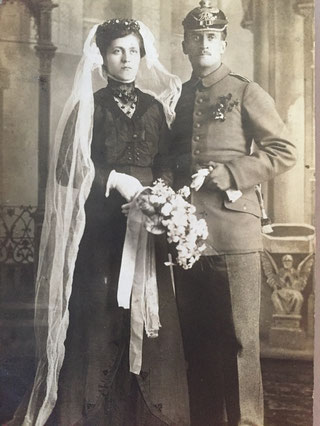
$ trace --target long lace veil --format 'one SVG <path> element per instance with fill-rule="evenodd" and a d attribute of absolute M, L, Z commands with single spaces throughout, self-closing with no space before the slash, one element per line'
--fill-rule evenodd
<path fill-rule="evenodd" d="M 83 54 L 77 69 L 71 94 L 64 107 L 56 132 L 54 142 L 50 150 L 49 160 L 50 166 L 46 194 L 45 214 L 41 238 L 36 286 L 35 315 L 35 329 L 38 363 L 33 387 L 22 426 L 43 426 L 51 414 L 57 399 L 59 373 L 63 363 L 65 351 L 64 343 L 69 323 L 68 305 L 72 289 L 73 274 L 79 246 L 84 230 L 86 220 L 84 206 L 94 178 L 94 168 L 91 158 L 91 146 L 94 110 L 93 91 L 106 85 L 102 72 L 103 60 L 95 42 L 95 36 L 98 25 L 95 25 L 90 31 L 84 46 Z M 170 125 L 174 117 L 174 109 L 181 92 L 181 83 L 178 77 L 169 73 L 159 61 L 152 33 L 143 23 L 138 22 L 145 46 L 146 54 L 142 61 L 136 81 L 137 86 L 142 90 L 156 97 L 163 105 L 168 125 Z M 65 170 L 63 176 L 58 172 L 61 168 Z M 63 149 L 66 140 L 68 147 Z"/>

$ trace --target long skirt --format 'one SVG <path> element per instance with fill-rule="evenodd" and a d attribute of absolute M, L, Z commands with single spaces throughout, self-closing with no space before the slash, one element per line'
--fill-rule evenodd
<path fill-rule="evenodd" d="M 161 327 L 158 338 L 152 339 L 144 336 L 142 371 L 139 377 L 129 372 L 130 311 L 117 307 L 117 289 L 126 225 L 126 221 L 119 208 L 123 201 L 120 196 L 114 195 L 108 207 L 108 217 L 100 216 L 95 205 L 92 211 L 87 205 L 87 223 L 80 246 L 75 269 L 72 293 L 69 306 L 70 320 L 65 346 L 66 352 L 59 380 L 57 405 L 47 424 L 54 425 L 131 426 L 189 425 L 188 393 L 182 342 L 174 293 L 169 268 L 163 264 L 167 259 L 165 238 L 160 237 L 156 239 L 156 253 L 157 275 Z"/>

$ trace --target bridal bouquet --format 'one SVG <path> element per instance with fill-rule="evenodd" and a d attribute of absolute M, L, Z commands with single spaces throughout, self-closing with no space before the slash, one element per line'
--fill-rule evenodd
<path fill-rule="evenodd" d="M 185 269 L 190 269 L 196 261 L 200 258 L 201 254 L 205 249 L 204 241 L 208 235 L 207 225 L 204 219 L 198 219 L 195 215 L 196 208 L 185 200 L 190 196 L 190 189 L 186 186 L 176 192 L 168 186 L 159 178 L 152 187 L 146 188 L 139 194 L 136 201 L 143 214 L 146 216 L 145 225 L 147 231 L 153 234 L 161 234 L 166 232 L 168 242 L 175 244 L 175 248 L 177 253 L 176 262 Z"/>

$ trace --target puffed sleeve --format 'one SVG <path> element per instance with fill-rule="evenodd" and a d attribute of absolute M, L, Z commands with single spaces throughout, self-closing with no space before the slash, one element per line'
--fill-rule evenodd
<path fill-rule="evenodd" d="M 276 110 L 274 102 L 270 95 L 266 92 L 256 83 L 252 82 L 247 85 L 242 99 L 243 126 L 249 138 L 253 139 L 257 147 L 252 154 L 237 158 L 225 164 L 228 168 L 232 175 L 237 188 L 241 190 L 271 179 L 277 175 L 287 171 L 295 165 L 296 161 L 296 150 L 294 145 L 290 140 L 290 136 L 286 127 Z"/>

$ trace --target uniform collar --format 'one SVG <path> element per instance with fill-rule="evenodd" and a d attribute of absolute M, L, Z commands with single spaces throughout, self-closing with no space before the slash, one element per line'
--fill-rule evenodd
<path fill-rule="evenodd" d="M 230 73 L 230 69 L 225 65 L 222 63 L 219 68 L 208 75 L 202 78 L 202 85 L 205 87 L 210 87 L 224 78 Z"/>

